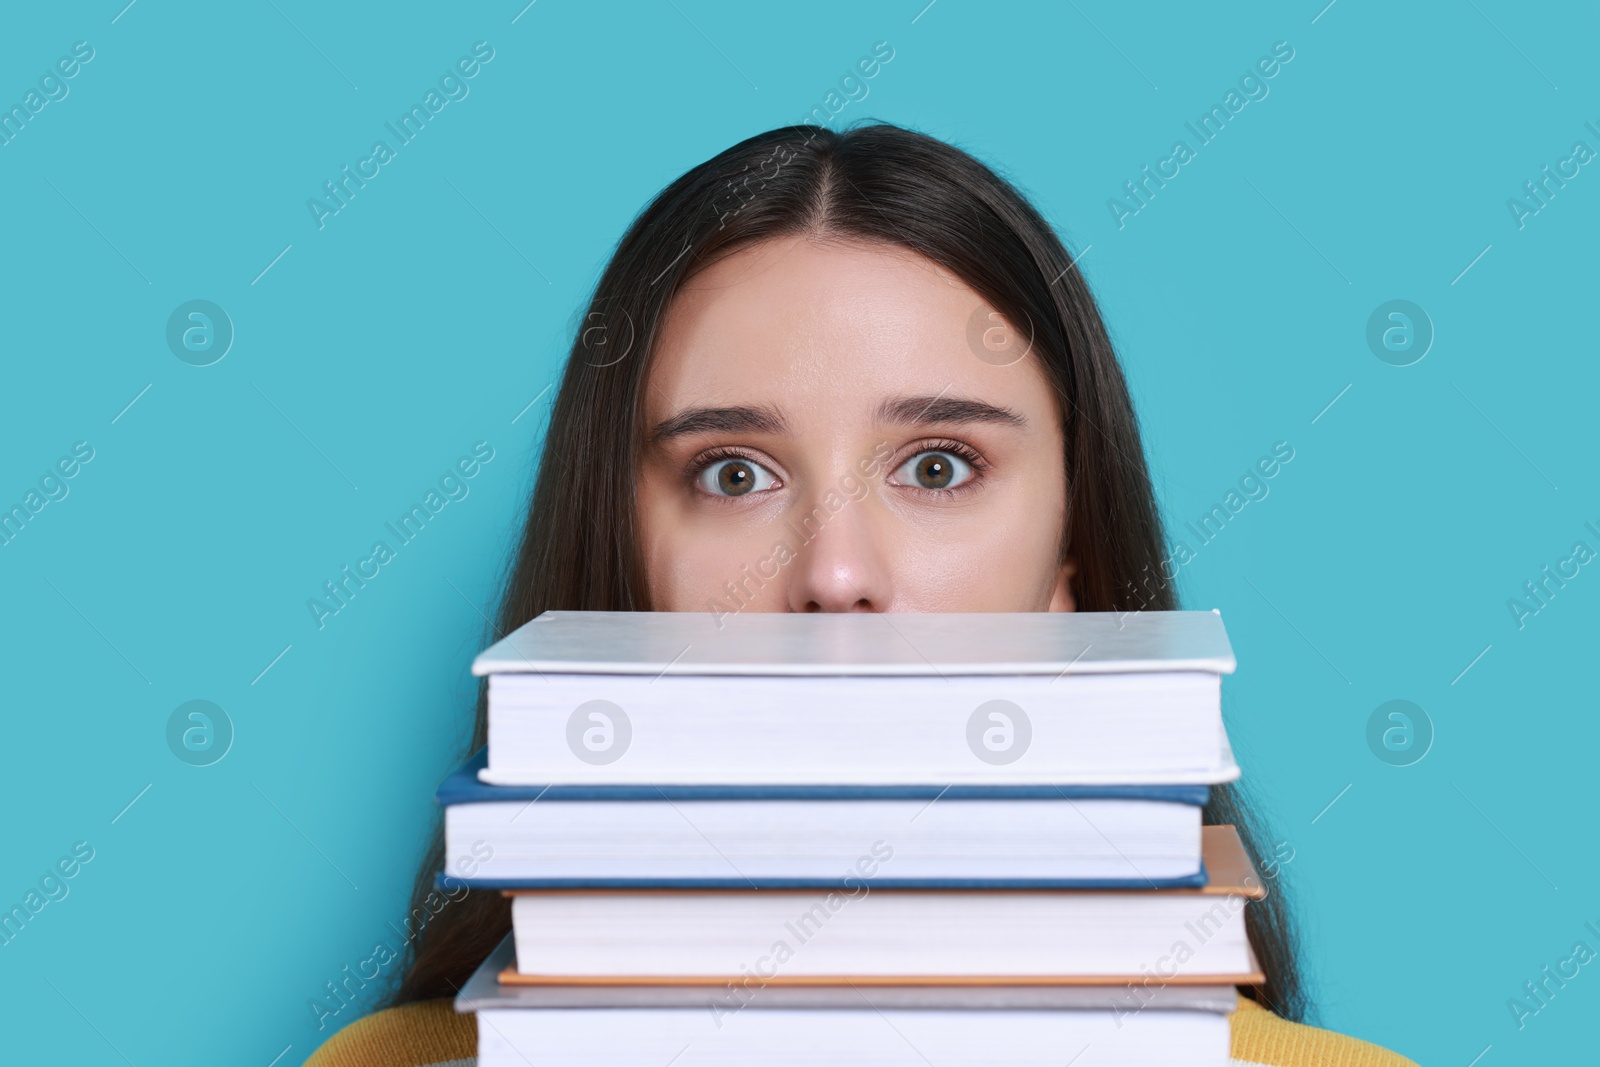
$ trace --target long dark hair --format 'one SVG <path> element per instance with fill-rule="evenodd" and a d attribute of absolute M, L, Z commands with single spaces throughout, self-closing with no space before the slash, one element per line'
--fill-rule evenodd
<path fill-rule="evenodd" d="M 681 283 L 714 260 L 755 241 L 796 234 L 880 242 L 916 251 L 959 277 L 1017 329 L 1026 329 L 1063 412 L 1069 504 L 1062 546 L 1078 563 L 1072 588 L 1079 611 L 1171 610 L 1178 601 L 1163 573 L 1163 530 L 1129 393 L 1094 299 L 1052 227 L 1013 186 L 969 154 L 940 140 L 890 124 L 874 122 L 837 132 L 810 124 L 777 128 L 740 142 L 671 182 L 633 221 L 606 267 L 580 326 L 557 393 L 520 545 L 511 565 L 493 637 L 506 634 L 547 609 L 649 610 L 650 604 L 639 558 L 634 498 L 646 373 L 662 316 Z M 447 904 L 423 926 L 392 1004 L 452 995 L 510 928 L 509 905 L 498 892 L 472 891 Z M 1265 986 L 1244 991 L 1290 1020 L 1303 1018 L 1306 1007 L 1287 910 L 1276 878 L 1268 897 L 1246 908 L 1249 937 L 1266 977 Z M 1261 834 L 1234 787 L 1214 788 L 1204 821 L 1235 824 L 1259 865 Z M 427 902 L 444 859 L 441 833 L 436 831 L 415 886 L 412 915 L 429 916 Z M 471 749 L 486 741 L 485 686 L 480 689 Z"/>

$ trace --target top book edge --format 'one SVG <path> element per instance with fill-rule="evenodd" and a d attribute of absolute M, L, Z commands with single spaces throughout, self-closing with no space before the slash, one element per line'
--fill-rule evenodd
<path fill-rule="evenodd" d="M 889 675 L 902 676 L 1131 673 L 1183 671 L 1231 673 L 1237 666 L 1220 614 L 1210 611 L 1049 613 L 764 613 L 547 611 L 488 648 L 473 659 L 473 675 L 532 673 L 775 676 Z"/>

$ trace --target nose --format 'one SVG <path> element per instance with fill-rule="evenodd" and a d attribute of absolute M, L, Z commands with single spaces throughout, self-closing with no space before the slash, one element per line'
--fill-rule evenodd
<path fill-rule="evenodd" d="M 801 612 L 888 611 L 893 592 L 890 568 L 882 553 L 874 497 L 869 493 L 859 500 L 834 494 L 834 501 L 812 501 L 809 509 L 791 519 L 790 527 L 800 539 L 787 592 L 789 611 Z M 834 510 L 827 503 L 842 501 Z"/>

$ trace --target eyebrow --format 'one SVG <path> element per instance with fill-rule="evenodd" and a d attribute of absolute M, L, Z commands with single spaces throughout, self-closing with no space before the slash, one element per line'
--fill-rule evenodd
<path fill-rule="evenodd" d="M 940 396 L 910 396 L 890 399 L 880 405 L 876 414 L 878 420 L 886 423 L 916 425 L 951 423 L 991 422 L 1025 426 L 1027 421 L 1023 415 L 1009 409 L 971 398 Z"/>
<path fill-rule="evenodd" d="M 875 414 L 879 422 L 906 425 L 988 422 L 1025 426 L 1027 419 L 1015 411 L 975 399 L 936 395 L 892 398 L 880 404 Z M 780 413 L 769 407 L 734 406 L 688 409 L 658 423 L 649 436 L 653 444 L 677 437 L 711 433 L 746 433 L 781 434 L 787 431 L 787 422 Z"/>
<path fill-rule="evenodd" d="M 780 413 L 768 407 L 738 407 L 696 408 L 685 410 L 659 423 L 650 434 L 650 440 L 655 444 L 675 437 L 708 433 L 750 433 L 779 434 L 785 432 L 788 425 Z"/>

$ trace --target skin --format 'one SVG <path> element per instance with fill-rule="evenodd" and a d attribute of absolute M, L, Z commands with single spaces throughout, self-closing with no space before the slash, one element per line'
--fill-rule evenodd
<path fill-rule="evenodd" d="M 980 359 L 969 344 L 969 321 L 989 305 L 953 274 L 911 251 L 890 245 L 795 236 L 750 245 L 708 266 L 685 285 L 666 313 L 647 383 L 637 505 L 652 609 L 677 611 L 1072 611 L 1072 561 L 1060 555 L 1066 498 L 1061 411 L 1036 356 L 1010 334 L 1018 358 Z"/>

